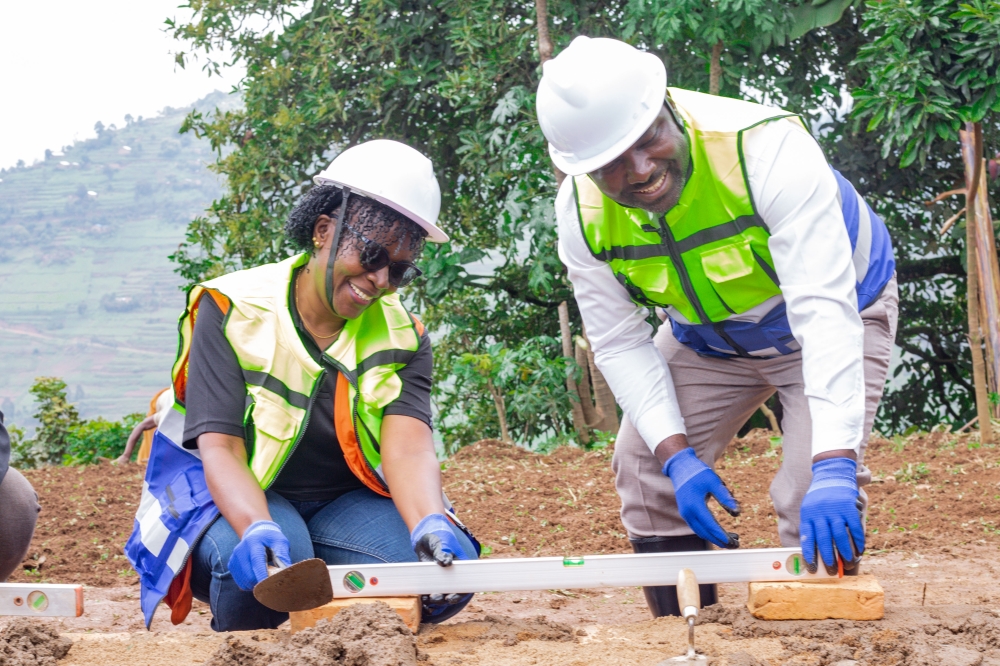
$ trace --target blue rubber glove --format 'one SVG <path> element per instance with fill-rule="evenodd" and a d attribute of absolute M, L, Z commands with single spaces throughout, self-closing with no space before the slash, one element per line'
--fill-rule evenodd
<path fill-rule="evenodd" d="M 837 457 L 815 462 L 812 467 L 813 475 L 811 484 L 801 505 L 800 538 L 804 562 L 809 573 L 815 573 L 818 567 L 816 552 L 817 547 L 828 572 L 832 575 L 837 573 L 837 554 L 843 559 L 845 569 L 854 570 L 865 548 L 865 536 L 856 476 L 857 466 L 855 461 L 844 457 Z"/>
<path fill-rule="evenodd" d="M 268 552 L 269 549 L 275 562 L 286 567 L 291 565 L 290 546 L 279 525 L 271 521 L 260 520 L 253 523 L 244 531 L 241 541 L 234 549 L 228 563 L 228 568 L 238 586 L 244 591 L 252 591 L 256 584 L 267 578 Z"/>
<path fill-rule="evenodd" d="M 421 520 L 411 533 L 411 544 L 421 562 L 435 562 L 439 565 L 446 567 L 451 565 L 454 559 L 473 559 L 473 556 L 467 554 L 451 527 L 451 523 L 444 514 L 430 514 Z M 422 596 L 423 621 L 434 623 L 443 621 L 458 613 L 472 598 L 472 593 L 428 594 Z"/>
<path fill-rule="evenodd" d="M 671 479 L 674 486 L 675 496 L 680 514 L 695 533 L 700 537 L 722 548 L 734 549 L 739 547 L 739 538 L 737 534 L 724 531 L 707 506 L 708 497 L 712 495 L 731 516 L 738 516 L 740 512 L 739 506 L 719 476 L 709 467 L 700 460 L 692 448 L 686 448 L 669 458 L 663 467 L 662 473 Z"/>

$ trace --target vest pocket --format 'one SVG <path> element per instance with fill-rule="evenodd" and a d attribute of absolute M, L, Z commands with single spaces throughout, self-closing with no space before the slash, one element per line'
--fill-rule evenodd
<path fill-rule="evenodd" d="M 702 269 L 725 308 L 732 313 L 742 313 L 775 295 L 780 291 L 770 276 L 773 271 L 762 266 L 763 261 L 752 248 L 750 239 L 742 238 L 717 248 L 701 252 L 700 257 Z"/>
<path fill-rule="evenodd" d="M 161 504 L 161 520 L 171 533 L 176 533 L 186 526 L 198 508 L 191 485 L 186 473 L 182 471 L 175 476 L 166 486 L 161 501 L 165 500 L 165 504 Z"/>
<path fill-rule="evenodd" d="M 697 321 L 697 314 L 684 293 L 679 274 L 669 257 L 663 256 L 645 260 L 649 263 L 629 262 L 622 270 L 628 282 L 641 290 L 644 296 L 650 303 L 662 306 L 673 306 L 685 317 L 690 321 Z"/>
<path fill-rule="evenodd" d="M 274 440 L 287 441 L 294 438 L 298 423 L 302 417 L 293 415 L 288 407 L 264 395 L 265 391 L 261 390 L 254 395 L 254 404 L 252 410 L 253 423 L 256 430 Z"/>

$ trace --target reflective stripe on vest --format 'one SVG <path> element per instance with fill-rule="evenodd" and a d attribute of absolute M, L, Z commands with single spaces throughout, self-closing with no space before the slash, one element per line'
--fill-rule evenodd
<path fill-rule="evenodd" d="M 583 234 L 594 257 L 609 263 L 616 277 L 636 304 L 666 308 L 676 339 L 701 353 L 722 356 L 770 356 L 790 353 L 799 349 L 788 324 L 778 279 L 768 245 L 769 231 L 754 207 L 742 152 L 742 133 L 767 121 L 794 122 L 804 127 L 798 116 L 756 104 L 671 88 L 667 96 L 683 125 L 690 145 L 691 172 L 677 205 L 659 218 L 639 209 L 623 207 L 602 193 L 588 176 L 574 178 L 574 188 Z M 836 173 L 843 211 L 858 273 L 858 301 L 863 310 L 878 294 L 894 273 L 891 245 L 885 226 L 845 179 Z"/>

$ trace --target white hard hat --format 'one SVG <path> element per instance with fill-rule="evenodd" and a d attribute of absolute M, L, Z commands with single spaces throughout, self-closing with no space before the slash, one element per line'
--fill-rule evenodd
<path fill-rule="evenodd" d="M 579 36 L 555 58 L 544 63 L 536 100 L 537 115 L 542 131 L 549 143 L 549 153 L 555 165 L 566 174 L 573 176 L 589 173 L 604 166 L 621 155 L 649 128 L 664 104 L 666 88 L 666 69 L 658 57 L 614 39 Z"/>
<path fill-rule="evenodd" d="M 404 144 L 390 140 L 373 140 L 352 147 L 339 154 L 330 165 L 313 179 L 316 185 L 330 184 L 350 188 L 351 192 L 372 198 L 390 207 L 413 221 L 426 231 L 428 242 L 443 243 L 450 237 L 436 225 L 441 206 L 441 191 L 430 160 L 418 151 Z"/>

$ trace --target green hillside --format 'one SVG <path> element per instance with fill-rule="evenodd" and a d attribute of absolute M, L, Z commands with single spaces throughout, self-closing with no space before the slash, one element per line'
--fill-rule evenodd
<path fill-rule="evenodd" d="M 169 383 L 169 374 L 176 347 L 176 320 L 184 301 L 179 279 L 168 257 L 183 238 L 186 224 L 209 205 L 221 190 L 219 178 L 206 168 L 214 157 L 207 143 L 177 132 L 188 109 L 166 109 L 154 119 L 127 119 L 127 127 L 101 129 L 97 138 L 78 142 L 34 165 L 0 171 L 0 341 L 0 407 L 12 422 L 27 425 L 34 407 L 27 391 L 37 375 L 60 375 L 69 385 L 69 396 L 84 417 L 104 416 L 111 418 L 146 409 L 152 394 Z M 235 103 L 217 92 L 194 105 L 204 110 Z"/>

